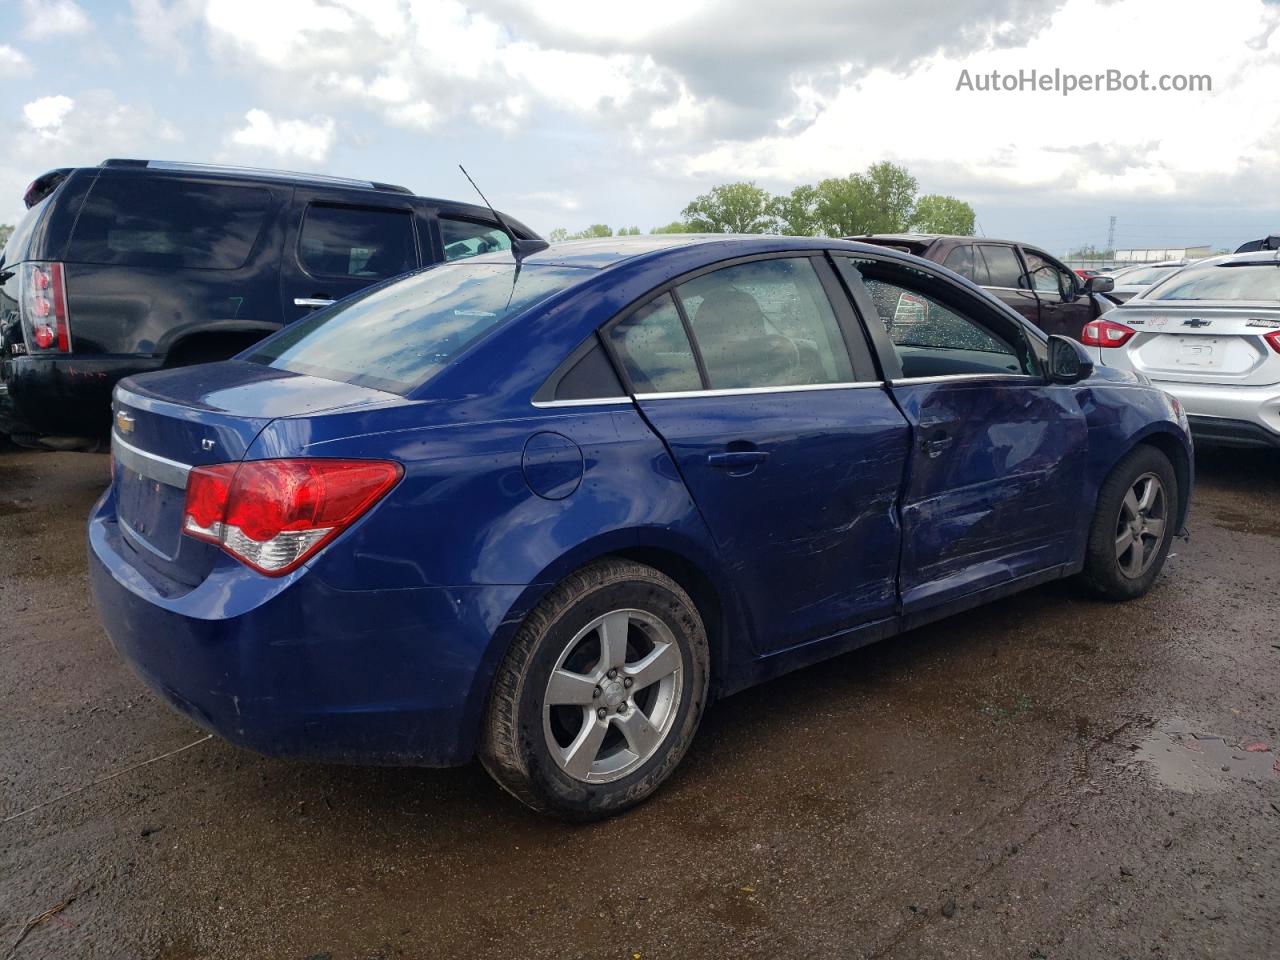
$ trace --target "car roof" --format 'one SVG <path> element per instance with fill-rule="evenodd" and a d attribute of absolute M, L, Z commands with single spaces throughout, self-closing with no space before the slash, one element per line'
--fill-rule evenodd
<path fill-rule="evenodd" d="M 210 164 L 176 161 L 109 158 L 100 164 L 101 168 L 145 170 L 174 173 L 186 173 L 252 180 L 271 180 L 318 186 L 338 187 L 348 189 L 362 189 L 413 195 L 413 191 L 406 187 L 377 181 L 277 169 L 218 164 Z"/>
<path fill-rule="evenodd" d="M 747 234 L 659 234 L 586 239 L 554 243 L 544 250 L 526 256 L 522 262 L 527 265 L 561 266 L 600 270 L 641 259 L 671 255 L 704 253 L 707 259 L 726 259 L 736 256 L 792 251 L 838 249 L 856 252 L 885 253 L 884 247 L 832 238 Z M 510 264 L 510 256 L 504 254 L 484 254 L 469 258 L 467 262 Z"/>
<path fill-rule="evenodd" d="M 120 171 L 149 171 L 164 174 L 185 174 L 257 182 L 267 181 L 318 188 L 365 191 L 395 194 L 402 197 L 411 197 L 433 206 L 446 207 L 452 212 L 492 221 L 493 215 L 488 207 L 473 203 L 416 194 L 408 187 L 377 181 L 267 168 L 174 161 L 111 158 L 102 162 L 98 168 L 81 168 L 90 170 L 109 169 Z M 502 214 L 517 232 L 529 237 L 537 237 L 536 232 L 510 215 Z"/>

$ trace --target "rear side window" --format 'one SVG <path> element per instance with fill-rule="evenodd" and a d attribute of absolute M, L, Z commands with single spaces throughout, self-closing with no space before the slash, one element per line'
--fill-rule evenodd
<path fill-rule="evenodd" d="M 696 361 L 677 308 L 670 294 L 664 294 L 616 324 L 609 331 L 609 339 L 636 393 L 646 393 L 699 390 L 702 386 Z"/>
<path fill-rule="evenodd" d="M 976 247 L 985 260 L 988 273 L 987 285 L 996 287 L 1013 288 L 1021 288 L 1025 286 L 1021 264 L 1014 250 L 1009 246 L 984 244 Z"/>
<path fill-rule="evenodd" d="M 974 280 L 974 274 L 973 249 L 971 245 L 965 245 L 954 248 L 948 255 L 943 265 L 967 279 Z"/>
<path fill-rule="evenodd" d="M 160 177 L 102 177 L 94 184 L 80 212 L 68 250 L 68 261 L 100 264 L 201 269 L 236 269 L 246 262 L 261 231 L 272 198 L 268 190 L 250 186 L 215 184 Z"/>
<path fill-rule="evenodd" d="M 842 383 L 854 381 L 850 359 L 833 310 L 811 262 L 806 257 L 754 261 L 728 267 L 692 279 L 676 288 L 705 364 L 711 390 Z"/>
<path fill-rule="evenodd" d="M 439 221 L 443 243 L 445 260 L 449 261 L 499 251 L 510 250 L 511 240 L 507 233 L 493 224 L 439 217 Z"/>
<path fill-rule="evenodd" d="M 306 211 L 299 239 L 298 256 L 303 267 L 314 276 L 375 280 L 395 276 L 417 267 L 417 260 L 411 211 L 380 208 L 312 204 Z"/>

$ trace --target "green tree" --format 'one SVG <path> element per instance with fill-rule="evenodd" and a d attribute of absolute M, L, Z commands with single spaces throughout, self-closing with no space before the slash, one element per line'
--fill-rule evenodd
<path fill-rule="evenodd" d="M 12 224 L 0 224 L 0 249 L 2 249 L 12 234 L 15 228 Z"/>
<path fill-rule="evenodd" d="M 803 184 L 794 188 L 790 194 L 773 196 L 769 205 L 769 213 L 774 218 L 777 231 L 783 235 L 800 236 L 811 236 L 818 233 L 820 226 L 817 214 L 818 191 L 813 185 Z"/>
<path fill-rule="evenodd" d="M 548 240 L 553 243 L 565 241 L 569 238 L 569 231 L 563 227 L 558 227 L 551 230 L 547 236 Z"/>
<path fill-rule="evenodd" d="M 637 225 L 632 227 L 619 229 L 617 233 L 618 236 L 639 236 L 641 232 Z"/>
<path fill-rule="evenodd" d="M 951 196 L 931 195 L 922 196 L 916 201 L 914 211 L 911 218 L 911 228 L 922 233 L 971 236 L 974 231 L 976 216 L 974 209 L 967 203 Z"/>
<path fill-rule="evenodd" d="M 572 240 L 609 237 L 613 236 L 613 232 L 611 228 L 604 224 L 592 224 L 583 230 L 568 235 L 567 239 Z"/>
<path fill-rule="evenodd" d="M 698 232 L 689 224 L 682 221 L 676 220 L 664 226 L 658 226 L 651 228 L 650 234 L 681 234 Z"/>
<path fill-rule="evenodd" d="M 768 192 L 756 186 L 754 182 L 740 182 L 715 186 L 706 194 L 700 195 L 684 208 L 682 215 L 694 232 L 759 234 L 770 231 L 774 225 L 774 219 L 769 210 L 771 198 Z"/>
<path fill-rule="evenodd" d="M 867 233 L 893 233 L 909 229 L 918 184 L 914 177 L 904 168 L 888 162 L 871 165 L 865 173 L 823 180 L 816 187 L 815 215 L 821 232 L 831 236 L 848 236 Z"/>

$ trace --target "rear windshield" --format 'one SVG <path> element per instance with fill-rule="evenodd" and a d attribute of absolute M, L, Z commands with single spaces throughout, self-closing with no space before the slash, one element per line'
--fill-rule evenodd
<path fill-rule="evenodd" d="M 369 290 L 302 319 L 268 340 L 245 359 L 280 369 L 407 395 L 454 359 L 470 343 L 519 312 L 584 278 L 584 269 L 528 265 L 517 271 L 514 264 L 462 262 L 438 266 Z"/>
<path fill-rule="evenodd" d="M 1269 302 L 1280 301 L 1280 265 L 1272 261 L 1243 264 L 1218 264 L 1188 267 L 1146 293 L 1144 300 L 1204 300 Z"/>
<path fill-rule="evenodd" d="M 1179 269 L 1176 265 L 1161 267 L 1139 268 L 1127 271 L 1116 277 L 1117 282 L 1126 285 L 1149 285 Z"/>
<path fill-rule="evenodd" d="M 77 220 L 66 259 L 72 262 L 185 269 L 236 269 L 246 262 L 262 227 L 272 195 L 261 187 L 220 184 L 151 176 L 102 176 L 94 184 Z"/>

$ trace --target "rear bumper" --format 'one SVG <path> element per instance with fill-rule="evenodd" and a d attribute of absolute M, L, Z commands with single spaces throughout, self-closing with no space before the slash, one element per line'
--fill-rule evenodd
<path fill-rule="evenodd" d="M 153 691 L 204 728 L 232 742 L 265 754 L 341 762 L 441 766 L 464 763 L 472 756 L 493 662 L 506 635 L 503 620 L 523 589 L 509 586 L 353 591 L 331 589 L 306 568 L 280 579 L 261 577 L 227 557 L 193 590 L 148 579 L 128 556 L 133 550 L 116 523 L 110 490 L 96 506 L 89 525 L 89 576 L 95 603 L 114 647 Z"/>
<path fill-rule="evenodd" d="M 119 380 L 129 375 L 159 369 L 163 363 L 162 359 L 131 356 L 85 356 L 65 354 L 12 357 L 0 363 L 0 433 L 32 437 L 93 436 L 105 433 L 109 426 L 112 389 Z"/>
<path fill-rule="evenodd" d="M 1193 435 L 1204 441 L 1252 446 L 1280 446 L 1280 384 L 1257 387 L 1159 381 L 1155 380 L 1154 385 L 1179 399 L 1190 418 Z"/>

